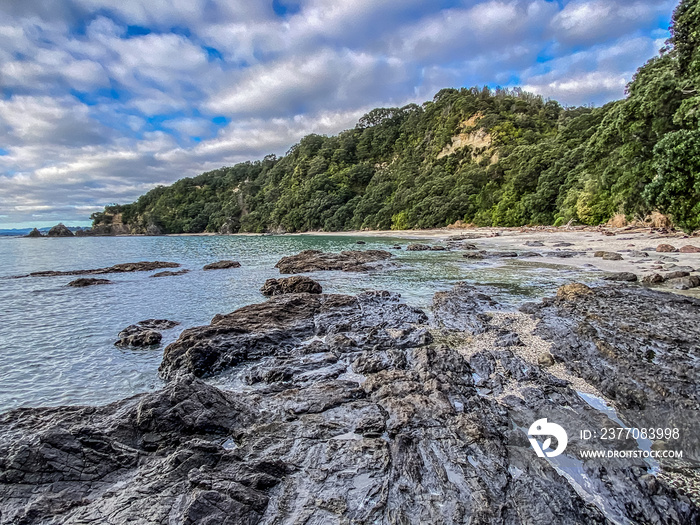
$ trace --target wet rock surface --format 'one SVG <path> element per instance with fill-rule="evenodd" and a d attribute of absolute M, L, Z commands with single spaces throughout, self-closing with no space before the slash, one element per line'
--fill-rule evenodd
<path fill-rule="evenodd" d="M 182 270 L 174 271 L 168 271 L 158 272 L 149 276 L 155 278 L 173 276 L 183 275 L 187 273 L 191 270 L 185 269 L 180 269 Z"/>
<path fill-rule="evenodd" d="M 112 281 L 107 279 L 91 278 L 79 278 L 68 283 L 68 286 L 75 287 L 85 287 L 97 285 L 112 284 Z"/>
<path fill-rule="evenodd" d="M 146 271 L 152 271 L 157 269 L 172 268 L 180 268 L 180 263 L 156 261 L 143 261 L 139 262 L 118 264 L 110 267 L 94 269 L 61 271 L 45 271 L 35 272 L 25 275 L 15 276 L 15 278 L 32 277 L 46 277 L 61 276 L 84 275 L 96 275 L 114 273 L 124 273 Z"/>
<path fill-rule="evenodd" d="M 330 253 L 317 250 L 305 250 L 294 256 L 283 257 L 275 266 L 283 274 L 312 272 L 326 270 L 359 271 L 371 270 L 375 267 L 372 263 L 376 263 L 390 259 L 393 254 L 383 250 L 345 251 L 338 253 Z"/>
<path fill-rule="evenodd" d="M 563 362 L 588 374 L 626 407 L 630 401 L 625 381 L 635 369 L 636 351 L 607 352 L 597 347 L 591 337 L 632 345 L 648 339 L 664 363 L 639 376 L 651 387 L 654 374 L 682 401 L 698 403 L 689 383 L 668 377 L 695 354 L 688 344 L 699 328 L 685 325 L 698 303 L 658 296 L 634 296 L 626 302 L 617 289 L 571 286 L 560 296 L 529 306 L 544 336 L 553 338 L 551 359 L 530 362 L 518 353 L 530 336 L 494 324 L 491 312 L 499 307 L 487 290 L 461 283 L 434 297 L 434 322 L 423 312 L 401 302 L 397 294 L 375 291 L 353 296 L 329 294 L 284 294 L 215 318 L 211 325 L 187 330 L 166 350 L 161 371 L 169 381 L 164 389 L 101 407 L 68 407 L 14 410 L 0 416 L 0 523 L 25 524 L 53 523 L 320 524 L 330 523 L 385 524 L 457 523 L 523 525 L 527 524 L 698 523 L 698 508 L 665 482 L 650 475 L 643 460 L 608 460 L 580 465 L 585 478 L 571 478 L 565 464 L 536 457 L 527 439 L 527 428 L 544 412 L 557 421 L 572 413 L 591 428 L 601 428 L 607 417 L 588 406 L 568 383 L 548 372 Z M 618 337 L 592 313 L 620 307 L 621 314 L 642 298 L 656 309 Z M 475 349 L 468 342 L 476 332 L 503 340 L 505 345 Z M 194 377 L 212 375 L 219 388 Z M 573 454 L 586 444 L 570 443 L 567 454 Z M 671 349 L 670 334 L 679 341 L 679 352 Z M 664 401 L 660 392 L 649 397 L 648 402 Z M 592 326 L 570 335 L 579 323 Z"/>
<path fill-rule="evenodd" d="M 130 346 L 135 347 L 151 346 L 159 344 L 162 339 L 162 335 L 159 331 L 170 329 L 180 324 L 175 321 L 160 319 L 148 319 L 129 326 L 120 332 L 118 336 L 119 338 L 115 345 L 122 347 L 126 347 Z"/>
<path fill-rule="evenodd" d="M 322 294 L 322 285 L 314 280 L 304 276 L 293 276 L 288 278 L 272 279 L 267 279 L 261 289 L 261 293 L 266 296 L 272 296 L 293 293 L 301 293 Z"/>
<path fill-rule="evenodd" d="M 215 270 L 235 268 L 240 268 L 241 266 L 240 262 L 229 260 L 220 261 L 208 264 L 203 267 L 203 270 Z"/>

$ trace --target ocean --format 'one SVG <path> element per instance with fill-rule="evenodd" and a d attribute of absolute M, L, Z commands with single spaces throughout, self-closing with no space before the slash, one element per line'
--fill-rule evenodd
<path fill-rule="evenodd" d="M 318 235 L 248 236 L 199 236 L 0 239 L 0 412 L 22 406 L 93 405 L 106 403 L 163 386 L 157 372 L 165 345 L 175 340 L 183 329 L 209 323 L 214 315 L 266 300 L 259 290 L 266 279 L 281 276 L 274 265 L 281 257 L 309 249 L 336 251 L 352 249 L 387 249 L 397 243 L 404 248 L 413 241 L 383 237 Z M 321 283 L 325 292 L 353 294 L 367 289 L 384 289 L 400 293 L 406 302 L 429 311 L 433 294 L 463 280 L 492 287 L 497 300 L 508 308 L 552 294 L 558 286 L 576 279 L 585 282 L 593 277 L 575 268 L 546 265 L 518 259 L 466 260 L 460 251 L 411 252 L 393 249 L 395 267 L 373 272 L 319 272 L 307 274 Z M 160 260 L 180 263 L 191 272 L 173 277 L 149 278 L 154 272 L 100 275 L 115 284 L 82 288 L 67 287 L 73 276 L 9 278 L 36 271 L 89 269 L 129 262 Z M 171 319 L 181 324 L 163 333 L 163 344 L 152 348 L 121 348 L 114 345 L 120 329 L 148 318 Z M 203 265 L 223 259 L 239 260 L 241 268 L 203 272 Z"/>

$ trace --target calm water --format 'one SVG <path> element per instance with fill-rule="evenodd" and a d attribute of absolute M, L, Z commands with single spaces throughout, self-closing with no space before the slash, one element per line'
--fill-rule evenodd
<path fill-rule="evenodd" d="M 258 290 L 266 279 L 280 275 L 274 266 L 280 257 L 311 248 L 327 251 L 350 249 L 386 248 L 397 242 L 405 247 L 409 243 L 403 240 L 362 237 L 367 245 L 356 246 L 359 237 L 323 236 L 220 236 L 214 237 L 131 237 L 31 239 L 17 238 L 0 239 L 0 411 L 20 406 L 106 403 L 161 386 L 157 373 L 164 346 L 175 339 L 183 329 L 209 323 L 214 314 L 230 312 L 245 305 L 265 300 Z M 368 289 L 384 289 L 399 292 L 408 303 L 428 309 L 435 291 L 447 289 L 458 279 L 497 287 L 499 300 L 510 306 L 550 294 L 558 285 L 576 279 L 586 281 L 591 277 L 563 267 L 548 267 L 517 260 L 469 262 L 458 252 L 409 252 L 395 251 L 398 268 L 372 273 L 323 272 L 308 274 L 322 283 L 325 292 L 354 293 Z M 186 275 L 151 279 L 152 272 L 106 275 L 116 284 L 78 289 L 65 286 L 76 277 L 1 278 L 35 271 L 87 269 L 143 260 L 175 261 L 192 271 Z M 164 318 L 179 321 L 181 325 L 164 333 L 163 345 L 155 349 L 126 349 L 113 346 L 119 331 L 129 325 L 148 318 Z M 241 262 L 242 268 L 203 272 L 202 265 L 222 259 L 233 259 Z"/>

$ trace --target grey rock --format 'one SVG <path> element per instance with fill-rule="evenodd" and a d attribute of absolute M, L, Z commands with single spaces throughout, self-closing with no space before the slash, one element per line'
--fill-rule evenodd
<path fill-rule="evenodd" d="M 97 285 L 112 284 L 112 281 L 107 279 L 89 278 L 79 278 L 68 283 L 68 286 L 75 287 L 85 287 Z"/>
<path fill-rule="evenodd" d="M 72 231 L 67 228 L 64 224 L 60 223 L 50 229 L 47 234 L 48 237 L 73 237 L 74 235 Z"/>
<path fill-rule="evenodd" d="M 187 273 L 191 270 L 185 269 L 180 269 L 182 270 L 174 271 L 168 271 L 158 272 L 149 276 L 150 277 L 158 278 L 161 277 L 174 276 L 183 275 Z"/>
<path fill-rule="evenodd" d="M 317 282 L 305 276 L 293 276 L 288 278 L 272 279 L 266 280 L 260 291 L 263 295 L 268 296 L 280 295 L 290 293 L 303 293 L 322 294 L 322 286 Z"/>
<path fill-rule="evenodd" d="M 616 281 L 635 282 L 639 279 L 636 274 L 629 272 L 618 272 L 616 273 L 610 273 L 603 276 L 603 280 Z"/>
<path fill-rule="evenodd" d="M 413 243 L 415 244 L 409 244 L 406 249 L 408 251 L 428 251 L 432 248 L 428 245 L 424 244 Z"/>
<path fill-rule="evenodd" d="M 119 338 L 115 345 L 122 347 L 140 347 L 157 345 L 161 342 L 162 338 L 161 330 L 168 330 L 180 324 L 178 322 L 164 319 L 148 319 L 129 326 L 120 332 L 118 336 Z"/>
<path fill-rule="evenodd" d="M 392 253 L 382 250 L 346 251 L 338 253 L 327 253 L 317 250 L 305 250 L 294 256 L 283 257 L 275 266 L 282 274 L 301 273 L 325 270 L 360 271 L 373 269 L 372 263 L 377 263 L 392 258 Z"/>
<path fill-rule="evenodd" d="M 240 268 L 241 266 L 240 262 L 229 260 L 224 260 L 208 264 L 203 267 L 203 270 L 215 270 L 236 268 Z"/>
<path fill-rule="evenodd" d="M 156 261 L 142 261 L 140 262 L 118 264 L 110 267 L 84 270 L 56 271 L 45 271 L 33 272 L 27 275 L 15 276 L 15 278 L 30 277 L 46 277 L 61 276 L 84 275 L 96 275 L 114 273 L 124 273 L 146 271 L 151 271 L 156 269 L 171 268 L 179 268 L 181 265 L 177 263 Z"/>
<path fill-rule="evenodd" d="M 464 282 L 459 282 L 449 291 L 436 293 L 433 298 L 433 306 L 434 322 L 438 327 L 450 330 L 478 334 L 486 332 L 490 317 L 487 312 L 497 309 L 498 303 L 487 293 L 488 289 L 477 288 Z"/>
<path fill-rule="evenodd" d="M 666 280 L 664 284 L 669 287 L 674 289 L 681 290 L 686 290 L 696 288 L 700 286 L 700 277 L 692 275 L 694 276 L 688 276 L 671 278 Z"/>

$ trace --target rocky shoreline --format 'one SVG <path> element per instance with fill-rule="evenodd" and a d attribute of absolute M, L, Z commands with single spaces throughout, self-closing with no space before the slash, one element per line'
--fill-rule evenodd
<path fill-rule="evenodd" d="M 100 407 L 23 408 L 0 415 L 0 524 L 77 523 L 264 523 L 468 523 L 543 524 L 623 523 L 700 524 L 700 497 L 694 475 L 698 467 L 697 420 L 687 417 L 700 409 L 698 300 L 633 284 L 610 284 L 592 288 L 579 284 L 562 287 L 556 296 L 523 306 L 519 312 L 506 311 L 487 288 L 458 283 L 451 290 L 435 294 L 431 313 L 405 304 L 397 293 L 371 290 L 357 295 L 325 294 L 313 279 L 297 276 L 264 283 L 269 300 L 214 317 L 209 325 L 187 329 L 164 350 L 160 371 L 167 383 L 164 389 Z M 528 441 L 527 428 L 543 416 L 583 428 L 602 428 L 611 423 L 611 413 L 593 405 L 586 395 L 594 396 L 632 426 L 654 426 L 653 414 L 673 414 L 667 422 L 680 429 L 688 461 L 651 464 L 642 459 L 580 459 L 580 454 L 595 444 L 571 438 L 564 460 L 537 458 Z M 124 329 L 117 344 L 152 344 L 171 321 L 148 320 Z M 306 254 L 338 269 L 367 270 L 365 258 L 350 251 L 347 265 L 337 256 Z M 635 449 L 642 445 L 628 438 L 614 446 Z"/>

